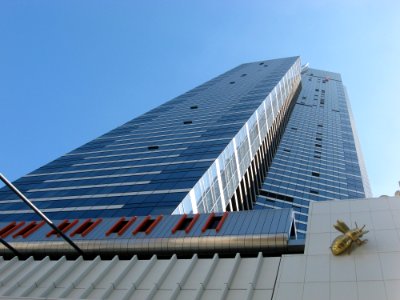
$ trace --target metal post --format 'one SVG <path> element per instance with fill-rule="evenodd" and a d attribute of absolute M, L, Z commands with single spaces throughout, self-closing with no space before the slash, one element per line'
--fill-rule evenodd
<path fill-rule="evenodd" d="M 7 248 L 11 251 L 17 256 L 20 256 L 20 253 L 13 247 L 7 242 L 2 238 L 0 236 L 0 243 L 1 243 Z"/>
<path fill-rule="evenodd" d="M 0 173 L 0 178 L 17 196 L 23 201 L 38 215 L 55 231 L 77 251 L 80 255 L 84 254 L 82 250 L 66 235 L 48 218 L 28 199 L 10 182 L 5 178 L 3 174 Z"/>

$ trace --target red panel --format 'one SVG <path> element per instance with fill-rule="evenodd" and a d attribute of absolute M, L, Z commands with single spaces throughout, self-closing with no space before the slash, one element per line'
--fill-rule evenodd
<path fill-rule="evenodd" d="M 136 234 L 141 230 L 141 227 L 152 217 L 149 215 L 142 220 L 142 221 L 136 228 L 136 229 L 131 233 L 135 235 Z"/>
<path fill-rule="evenodd" d="M 23 238 L 27 238 L 28 236 L 36 231 L 44 225 L 47 222 L 43 221 L 39 223 L 34 227 L 22 235 Z"/>
<path fill-rule="evenodd" d="M 149 227 L 146 231 L 145 230 L 146 235 L 151 233 L 151 232 L 155 227 L 161 220 L 163 217 L 163 215 L 159 215 L 155 220 Z"/>
<path fill-rule="evenodd" d="M 97 219 L 94 223 L 87 228 L 81 235 L 83 236 L 81 237 L 84 237 L 92 231 L 98 224 L 102 222 L 102 219 Z"/>
<path fill-rule="evenodd" d="M 131 218 L 126 225 L 122 228 L 121 229 L 118 233 L 119 236 L 123 235 L 127 230 L 135 221 L 138 218 L 135 216 Z"/>
<path fill-rule="evenodd" d="M 189 233 L 192 228 L 198 219 L 200 215 L 198 214 L 196 214 L 191 222 L 185 230 L 186 234 Z"/>
<path fill-rule="evenodd" d="M 201 231 L 204 232 L 208 229 L 209 226 L 212 221 L 212 220 L 215 215 L 214 211 L 213 213 L 210 214 L 206 221 L 205 225 L 203 226 Z"/>
<path fill-rule="evenodd" d="M 125 217 L 121 217 L 106 233 L 106 236 L 108 236 L 118 227 L 121 222 L 125 221 Z"/>
<path fill-rule="evenodd" d="M 75 219 L 70 224 L 68 219 L 65 220 L 57 226 L 63 233 L 65 233 L 70 229 L 77 224 L 79 220 Z M 58 238 L 59 236 L 59 235 L 55 230 L 51 230 L 51 231 L 47 233 L 46 237 L 50 237 L 52 235 L 57 235 Z M 64 228 L 63 224 L 64 225 L 67 224 Z"/>
<path fill-rule="evenodd" d="M 73 221 L 62 230 L 63 233 L 65 233 L 79 222 L 79 221 L 80 220 L 76 219 Z"/>
<path fill-rule="evenodd" d="M 10 234 L 14 232 L 24 225 L 26 223 L 23 221 L 19 223 L 13 227 L 4 232 L 4 234 L 2 231 L 1 238 L 5 238 L 10 235 Z"/>
<path fill-rule="evenodd" d="M 225 212 L 222 217 L 216 228 L 216 232 L 219 232 L 222 227 L 222 226 L 224 222 L 228 216 L 229 213 L 227 212 Z"/>
<path fill-rule="evenodd" d="M 31 229 L 35 227 L 37 222 L 33 221 L 31 222 L 27 225 L 18 231 L 13 235 L 13 238 L 15 238 L 19 236 L 20 235 L 22 235 L 29 231 Z"/>
<path fill-rule="evenodd" d="M 76 234 L 90 222 L 91 222 L 91 219 L 88 219 L 82 223 L 78 228 L 73 231 L 70 235 L 72 237 Z"/>
<path fill-rule="evenodd" d="M 47 237 L 49 237 L 54 234 L 58 234 L 57 233 L 56 231 L 52 229 L 52 230 L 47 233 L 46 236 Z M 64 224 L 68 223 L 68 221 L 66 218 L 64 221 L 60 223 L 57 227 L 60 229 Z"/>
<path fill-rule="evenodd" d="M 16 222 L 14 222 L 16 221 L 12 222 L 4 227 L 0 230 L 0 236 L 2 236 L 2 235 L 10 230 L 16 226 Z"/>
<path fill-rule="evenodd" d="M 171 231 L 173 235 L 176 232 L 177 230 L 182 224 L 186 218 L 187 216 L 188 215 L 184 214 L 182 216 L 176 224 Z"/>

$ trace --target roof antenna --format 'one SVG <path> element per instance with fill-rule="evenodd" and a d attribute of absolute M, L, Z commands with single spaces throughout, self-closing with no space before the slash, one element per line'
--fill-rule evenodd
<path fill-rule="evenodd" d="M 395 192 L 395 196 L 400 197 L 400 190 L 398 190 Z M 400 188 L 400 181 L 398 183 Z"/>
<path fill-rule="evenodd" d="M 54 224 L 47 216 L 43 213 L 27 198 L 9 181 L 7 179 L 4 175 L 0 173 L 0 180 L 4 182 L 6 186 L 7 186 L 23 201 L 38 215 L 55 231 L 67 242 L 81 255 L 83 256 L 84 254 L 82 250 L 67 236 L 56 226 Z M 6 246 L 8 248 L 11 250 L 10 248 Z"/>
<path fill-rule="evenodd" d="M 304 64 L 306 65 L 301 66 L 301 74 L 303 74 L 308 71 L 309 67 L 309 63 Z"/>

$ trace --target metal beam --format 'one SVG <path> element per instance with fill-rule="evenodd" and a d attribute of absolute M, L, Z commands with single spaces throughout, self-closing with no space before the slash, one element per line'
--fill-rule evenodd
<path fill-rule="evenodd" d="M 9 181 L 7 179 L 4 175 L 0 173 L 0 180 L 4 182 L 6 186 L 7 186 L 23 201 L 38 215 L 55 231 L 81 255 L 84 255 L 83 251 L 66 235 L 43 213 L 26 197 Z"/>
<path fill-rule="evenodd" d="M 1 243 L 7 248 L 15 254 L 15 255 L 20 257 L 21 256 L 19 252 L 7 242 L 3 239 L 0 236 L 0 243 Z"/>

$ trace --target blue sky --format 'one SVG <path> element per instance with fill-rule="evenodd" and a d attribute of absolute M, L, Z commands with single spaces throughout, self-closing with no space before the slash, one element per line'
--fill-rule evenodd
<path fill-rule="evenodd" d="M 241 63 L 272 58 L 300 55 L 303 63 L 309 62 L 311 67 L 340 72 L 347 87 L 374 195 L 393 194 L 398 187 L 400 165 L 399 144 L 400 123 L 398 119 L 400 108 L 399 96 L 400 44 L 400 1 L 294 1 L 206 1 L 39 1 L 1 0 L 0 5 L 0 113 L 2 128 L 0 150 L 0 171 L 13 180 L 164 102 Z"/>

